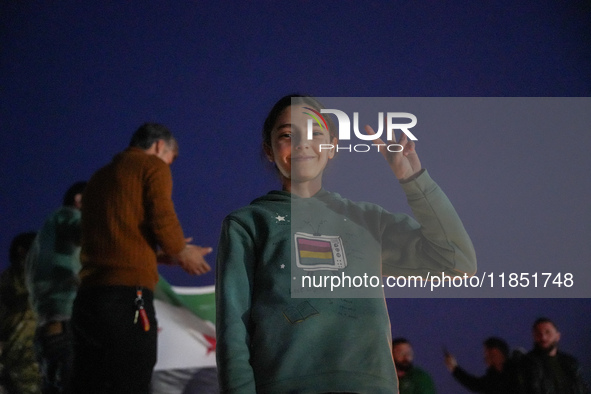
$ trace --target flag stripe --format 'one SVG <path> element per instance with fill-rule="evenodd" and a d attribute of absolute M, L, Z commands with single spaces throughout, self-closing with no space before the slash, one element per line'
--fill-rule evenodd
<path fill-rule="evenodd" d="M 303 258 L 308 258 L 327 259 L 332 259 L 333 256 L 331 252 L 319 252 L 305 251 L 301 250 L 300 253 L 300 257 Z"/>
<path fill-rule="evenodd" d="M 298 243 L 300 246 L 305 245 L 315 246 L 320 247 L 330 247 L 330 242 L 328 241 L 313 240 L 302 238 L 298 238 Z"/>

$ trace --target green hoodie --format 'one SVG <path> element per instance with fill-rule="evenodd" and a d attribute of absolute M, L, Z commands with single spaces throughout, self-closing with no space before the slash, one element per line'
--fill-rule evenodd
<path fill-rule="evenodd" d="M 222 391 L 232 393 L 316 393 L 342 391 L 361 393 L 397 393 L 397 380 L 390 349 L 391 335 L 388 313 L 382 290 L 362 288 L 338 292 L 347 298 L 336 298 L 329 290 L 305 289 L 292 285 L 304 275 L 423 275 L 444 272 L 448 275 L 473 274 L 476 270 L 476 259 L 472 244 L 458 216 L 446 196 L 425 171 L 415 179 L 402 185 L 417 221 L 405 214 L 392 214 L 374 204 L 353 202 L 321 189 L 313 198 L 300 198 L 285 192 L 271 192 L 227 216 L 223 223 L 217 258 L 216 299 L 217 360 Z M 334 247 L 323 248 L 330 241 Z"/>
<path fill-rule="evenodd" d="M 79 282 L 78 275 L 81 267 L 80 262 L 80 228 L 81 214 L 80 210 L 67 206 L 62 206 L 47 218 L 42 228 L 38 233 L 27 256 L 26 267 L 27 286 L 29 290 L 29 299 L 38 319 L 37 325 L 42 326 L 49 322 L 70 320 Z"/>

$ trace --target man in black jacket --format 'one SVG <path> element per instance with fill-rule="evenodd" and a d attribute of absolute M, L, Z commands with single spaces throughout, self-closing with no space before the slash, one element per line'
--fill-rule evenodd
<path fill-rule="evenodd" d="M 491 394 L 509 394 L 518 393 L 518 389 L 515 378 L 513 368 L 509 368 L 507 361 L 509 358 L 509 346 L 503 339 L 495 337 L 489 337 L 484 342 L 484 359 L 487 366 L 486 375 L 479 377 L 475 376 L 469 373 L 459 366 L 454 356 L 448 353 L 445 354 L 445 362 L 446 366 L 456 380 L 470 391 Z"/>
<path fill-rule="evenodd" d="M 554 322 L 547 318 L 539 318 L 534 323 L 532 329 L 534 344 L 534 349 L 527 354 L 521 364 L 521 380 L 524 386 L 524 392 L 536 394 L 586 394 L 591 393 L 582 378 L 577 360 L 572 356 L 558 350 L 558 343 L 560 339 L 560 333 Z"/>

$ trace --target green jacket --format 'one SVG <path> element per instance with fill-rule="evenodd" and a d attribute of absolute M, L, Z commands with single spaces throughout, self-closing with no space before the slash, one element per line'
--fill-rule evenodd
<path fill-rule="evenodd" d="M 434 383 L 430 375 L 425 371 L 419 367 L 413 366 L 403 377 L 399 379 L 399 390 L 400 394 L 436 394 L 436 391 Z"/>
<path fill-rule="evenodd" d="M 390 349 L 391 335 L 388 314 L 381 287 L 371 288 L 338 289 L 336 297 L 330 290 L 304 288 L 298 284 L 302 276 L 363 275 L 425 275 L 429 272 L 445 272 L 450 275 L 476 272 L 476 261 L 472 244 L 449 200 L 425 171 L 414 180 L 402 185 L 417 221 L 405 214 L 392 214 L 374 204 L 356 203 L 324 190 L 309 198 L 300 198 L 285 192 L 271 192 L 229 215 L 223 222 L 216 267 L 217 357 L 221 391 L 235 393 L 312 393 L 338 391 L 365 393 L 397 393 L 397 380 Z"/>
<path fill-rule="evenodd" d="M 81 215 L 79 210 L 71 207 L 63 206 L 50 215 L 39 232 L 27 256 L 26 265 L 26 272 L 27 286 L 29 290 L 31 304 L 37 316 L 39 327 L 50 321 L 61 321 L 70 319 L 74 300 L 78 287 L 78 274 L 80 270 L 80 241 L 81 231 L 80 227 Z"/>

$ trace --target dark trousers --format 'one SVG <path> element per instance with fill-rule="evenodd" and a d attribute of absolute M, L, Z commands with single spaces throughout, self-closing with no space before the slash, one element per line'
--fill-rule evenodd
<path fill-rule="evenodd" d="M 150 323 L 150 330 L 145 332 L 140 320 L 134 324 L 136 287 L 113 286 L 111 287 L 96 287 L 80 290 L 75 300 L 71 324 L 74 335 L 74 362 L 72 383 L 73 393 L 105 393 L 148 394 L 152 372 L 157 356 L 157 324 L 153 304 L 153 292 L 143 288 L 144 307 Z"/>
<path fill-rule="evenodd" d="M 51 325 L 58 325 L 61 327 L 60 332 L 52 334 L 47 333 L 47 326 L 38 327 L 36 331 L 34 344 L 37 357 L 42 376 L 42 390 L 43 394 L 55 394 L 70 393 L 70 379 L 72 367 L 73 353 L 73 342 L 72 331 L 70 325 L 70 321 L 63 321 L 61 322 L 52 322 Z"/>

